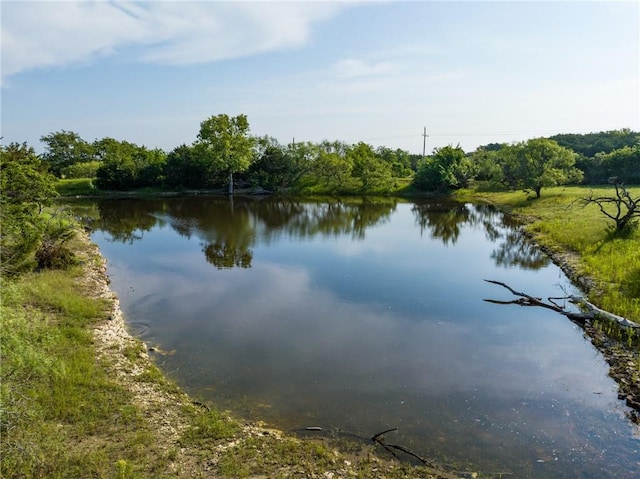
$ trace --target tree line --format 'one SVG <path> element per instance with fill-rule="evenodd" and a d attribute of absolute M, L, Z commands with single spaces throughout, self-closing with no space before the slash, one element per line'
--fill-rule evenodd
<path fill-rule="evenodd" d="M 121 191 L 150 187 L 174 189 L 227 189 L 232 194 L 234 185 L 257 188 L 273 192 L 306 193 L 349 193 L 382 194 L 397 190 L 400 179 L 423 191 L 442 191 L 475 185 L 490 189 L 526 189 L 539 196 L 543 187 L 565 184 L 606 184 L 613 176 L 628 184 L 640 184 L 640 134 L 627 129 L 587 134 L 566 134 L 509 144 L 487 144 L 468 154 L 458 146 L 451 145 L 434 149 L 431 155 L 424 157 L 400 149 L 376 148 L 363 142 L 352 144 L 336 141 L 280 143 L 270 136 L 255 137 L 250 134 L 249 123 L 245 114 L 234 117 L 222 114 L 203 120 L 195 142 L 178 146 L 169 152 L 108 138 L 87 142 L 76 133 L 62 130 L 41 137 L 46 149 L 41 158 L 55 176 L 62 178 L 94 177 L 98 189 Z"/>
<path fill-rule="evenodd" d="M 232 117 L 222 114 L 203 120 L 196 140 L 190 145 L 183 144 L 168 152 L 110 138 L 87 142 L 76 133 L 62 130 L 41 137 L 46 149 L 40 156 L 27 143 L 0 145 L 0 250 L 2 275 L 72 260 L 63 246 L 70 232 L 69 223 L 61 213 L 47 213 L 45 209 L 56 195 L 56 183 L 59 178 L 92 178 L 98 189 L 124 191 L 148 187 L 174 189 L 217 189 L 227 187 L 230 194 L 236 184 L 266 191 L 304 194 L 333 193 L 390 194 L 408 186 L 416 191 L 444 191 L 470 186 L 480 189 L 524 189 L 540 197 L 542 188 L 569 183 L 616 184 L 617 197 L 586 197 L 603 208 L 612 200 L 620 213 L 616 221 L 625 219 L 628 213 L 637 216 L 640 200 L 629 195 L 621 184 L 640 184 L 640 135 L 628 129 L 582 135 L 559 135 L 509 144 L 487 144 L 467 154 L 458 146 L 451 145 L 434 149 L 431 155 L 424 157 L 400 149 L 376 148 L 362 142 L 352 144 L 336 141 L 279 143 L 275 138 L 251 136 L 246 115 Z"/>

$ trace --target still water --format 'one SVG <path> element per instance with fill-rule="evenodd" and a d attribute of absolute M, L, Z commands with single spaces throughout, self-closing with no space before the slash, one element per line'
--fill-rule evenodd
<path fill-rule="evenodd" d="M 263 420 L 281 429 L 298 429 L 312 426 L 369 437 L 388 428 L 399 428 L 384 438 L 440 463 L 487 474 L 510 473 L 519 478 L 640 478 L 640 439 L 628 420 L 605 362 L 574 324 L 552 310 L 486 303 L 482 299 L 515 300 L 507 290 L 482 280 L 495 279 L 536 297 L 562 296 L 577 292 L 560 270 L 519 236 L 513 224 L 491 207 L 438 201 L 335 199 L 316 201 L 197 197 L 80 201 L 71 206 L 94 227 L 93 238 L 109 262 L 109 273 L 132 331 L 167 354 L 155 356 L 159 364 L 188 391 L 248 420 Z"/>

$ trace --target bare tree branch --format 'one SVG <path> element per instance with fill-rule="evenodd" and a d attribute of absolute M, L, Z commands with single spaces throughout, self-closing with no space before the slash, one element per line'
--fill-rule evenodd
<path fill-rule="evenodd" d="M 594 196 L 593 191 L 591 191 L 589 196 L 579 198 L 573 202 L 586 206 L 592 204 L 597 205 L 603 215 L 615 222 L 615 231 L 622 231 L 635 224 L 634 220 L 640 217 L 640 195 L 636 198 L 632 198 L 630 193 L 626 189 L 623 184 L 619 182 L 615 178 L 615 196 Z"/>

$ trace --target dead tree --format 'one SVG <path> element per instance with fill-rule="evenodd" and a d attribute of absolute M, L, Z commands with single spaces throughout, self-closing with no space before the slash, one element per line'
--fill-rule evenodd
<path fill-rule="evenodd" d="M 633 198 L 620 181 L 615 177 L 610 179 L 610 182 L 614 184 L 615 190 L 615 196 L 595 196 L 591 190 L 589 197 L 582 197 L 576 200 L 579 204 L 586 206 L 590 204 L 596 204 L 604 215 L 615 222 L 615 231 L 620 232 L 633 227 L 636 218 L 640 218 L 640 196 Z"/>
<path fill-rule="evenodd" d="M 515 290 L 506 284 L 498 281 L 485 279 L 486 282 L 499 285 L 507 289 L 513 294 L 519 298 L 514 300 L 506 301 L 486 299 L 484 301 L 496 304 L 516 304 L 522 306 L 537 306 L 547 308 L 562 314 L 571 320 L 578 323 L 582 323 L 600 318 L 604 318 L 614 322 L 620 326 L 627 329 L 639 329 L 640 325 L 626 318 L 622 317 L 601 309 L 589 302 L 583 299 L 572 295 L 558 298 L 547 298 L 547 303 L 543 300 Z M 572 303 L 580 306 L 585 312 L 571 312 L 554 301 L 567 299 Z"/>

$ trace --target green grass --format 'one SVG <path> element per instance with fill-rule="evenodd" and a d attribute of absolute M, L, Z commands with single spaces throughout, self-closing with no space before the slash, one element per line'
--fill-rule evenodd
<path fill-rule="evenodd" d="M 80 178 L 76 179 L 59 179 L 56 185 L 56 190 L 60 196 L 64 196 L 68 197 L 75 196 L 90 196 L 99 195 L 101 192 L 93 184 L 93 179 L 89 178 Z"/>
<path fill-rule="evenodd" d="M 598 187 L 560 187 L 543 189 L 541 199 L 530 199 L 522 192 L 481 193 L 462 191 L 456 195 L 459 199 L 478 200 L 494 203 L 524 218 L 527 230 L 533 234 L 538 242 L 556 251 L 565 251 L 577 254 L 579 274 L 595 279 L 597 286 L 590 294 L 590 299 L 604 309 L 640 323 L 640 227 L 629 234 L 613 234 L 613 222 L 605 217 L 595 205 L 583 206 L 575 202 L 580 198 L 588 196 L 592 190 L 597 196 L 614 196 L 613 187 Z M 628 191 L 634 197 L 640 196 L 640 187 L 629 187 Z"/>
<path fill-rule="evenodd" d="M 115 384 L 108 376 L 105 368 L 96 358 L 90 326 L 106 316 L 104 302 L 86 297 L 78 283 L 80 269 L 76 267 L 69 270 L 27 274 L 17 279 L 2 281 L 2 302 L 0 306 L 2 367 L 1 374 L 0 428 L 2 455 L 0 477 L 15 478 L 135 477 L 162 460 L 161 454 L 154 450 L 152 436 L 136 407 L 131 405 L 129 392 Z M 121 461 L 127 464 L 124 477 Z"/>

